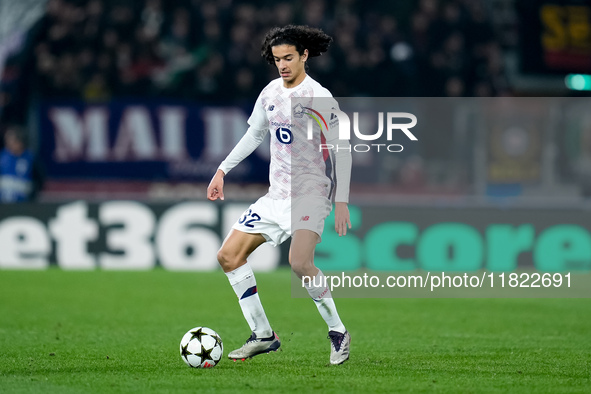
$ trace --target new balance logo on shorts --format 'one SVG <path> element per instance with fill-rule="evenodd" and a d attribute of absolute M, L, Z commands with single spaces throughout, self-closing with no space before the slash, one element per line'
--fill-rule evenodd
<path fill-rule="evenodd" d="M 307 221 L 311 218 L 308 216 L 302 216 L 300 220 L 301 221 Z"/>

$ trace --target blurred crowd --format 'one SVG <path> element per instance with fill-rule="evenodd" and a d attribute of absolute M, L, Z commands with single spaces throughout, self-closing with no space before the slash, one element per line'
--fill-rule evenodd
<path fill-rule="evenodd" d="M 8 63 L 5 73 L 19 74 L 25 80 L 13 94 L 41 95 L 56 98 L 77 98 L 87 100 L 107 100 L 113 97 L 150 96 L 212 100 L 253 100 L 265 84 L 278 73 L 259 56 L 262 36 L 272 27 L 294 23 L 320 27 L 335 38 L 327 54 L 310 61 L 310 73 L 337 96 L 491 96 L 508 94 L 508 88 L 504 76 L 501 49 L 496 41 L 483 4 L 477 0 L 422 0 L 403 2 L 368 0 L 315 0 L 295 2 L 219 0 L 143 0 L 48 0 L 45 14 L 29 32 L 26 46 L 21 56 Z M 5 105 L 12 98 L 4 94 Z"/>
<path fill-rule="evenodd" d="M 252 103 L 260 91 L 270 80 L 278 77 L 275 67 L 266 63 L 260 53 L 263 36 L 271 27 L 291 24 L 303 24 L 321 28 L 335 39 L 327 53 L 310 60 L 309 73 L 337 97 L 366 96 L 382 97 L 401 96 L 494 96 L 510 94 L 503 69 L 502 50 L 488 18 L 489 13 L 480 0 L 415 0 L 411 1 L 361 0 L 256 1 L 236 0 L 47 0 L 45 13 L 28 31 L 21 50 L 7 59 L 0 83 L 0 137 L 10 125 L 27 124 L 30 105 L 36 98 L 71 99 L 100 102 L 122 97 L 187 99 L 228 104 Z M 6 155 L 17 159 L 4 161 L 15 165 L 21 156 L 7 151 Z M 5 139 L 0 138 L 0 150 Z"/>

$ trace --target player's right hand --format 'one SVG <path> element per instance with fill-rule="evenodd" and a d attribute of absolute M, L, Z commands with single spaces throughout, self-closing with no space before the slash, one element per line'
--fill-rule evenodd
<path fill-rule="evenodd" d="M 214 201 L 219 198 L 224 201 L 223 185 L 224 186 L 223 176 L 225 175 L 222 170 L 218 170 L 212 179 L 207 189 L 207 198 L 212 201 Z"/>

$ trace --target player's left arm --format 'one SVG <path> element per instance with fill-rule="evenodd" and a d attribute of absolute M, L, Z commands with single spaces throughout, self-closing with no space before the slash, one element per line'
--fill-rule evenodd
<path fill-rule="evenodd" d="M 334 152 L 336 185 L 335 198 L 335 231 L 341 236 L 346 235 L 347 229 L 351 229 L 350 213 L 348 207 L 350 184 L 351 177 L 352 159 L 350 148 L 350 144 L 348 140 L 340 140 L 338 137 L 338 121 L 331 121 L 328 127 L 329 129 L 326 136 L 326 142 L 338 148 Z M 333 108 L 338 109 L 338 104 L 335 100 Z"/>
<path fill-rule="evenodd" d="M 351 153 L 347 151 L 342 151 L 340 150 L 335 153 L 335 173 L 336 181 L 335 204 L 335 231 L 341 236 L 346 235 L 347 231 L 347 228 L 351 228 L 350 216 L 348 206 L 352 162 Z"/>
<path fill-rule="evenodd" d="M 351 229 L 351 225 L 350 216 L 348 208 L 348 202 L 335 202 L 335 231 L 341 236 L 346 235 L 347 231 L 347 228 Z"/>

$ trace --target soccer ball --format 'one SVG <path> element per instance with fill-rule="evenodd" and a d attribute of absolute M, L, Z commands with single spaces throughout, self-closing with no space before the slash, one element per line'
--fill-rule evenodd
<path fill-rule="evenodd" d="M 182 338 L 180 344 L 180 353 L 183 360 L 188 366 L 195 368 L 210 368 L 215 366 L 220 360 L 223 354 L 223 346 L 221 338 L 214 330 L 206 327 L 195 327 L 187 332 Z"/>

